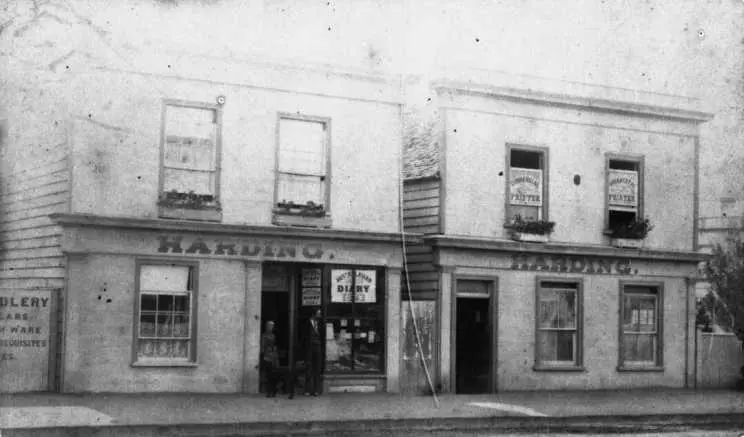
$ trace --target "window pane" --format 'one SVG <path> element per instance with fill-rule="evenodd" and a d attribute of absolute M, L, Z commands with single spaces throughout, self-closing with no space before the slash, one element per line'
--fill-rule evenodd
<path fill-rule="evenodd" d="M 189 341 L 172 341 L 171 353 L 174 358 L 184 358 L 184 359 L 189 357 Z"/>
<path fill-rule="evenodd" d="M 147 294 L 142 294 L 140 297 L 140 307 L 141 311 L 155 311 L 156 309 L 157 295 Z"/>
<path fill-rule="evenodd" d="M 625 161 L 621 160 L 611 159 L 609 162 L 609 168 L 611 169 L 622 170 L 637 171 L 639 167 L 638 162 L 632 161 Z"/>
<path fill-rule="evenodd" d="M 324 123 L 285 119 L 280 119 L 279 171 L 320 176 L 325 174 L 324 164 L 325 132 Z"/>
<path fill-rule="evenodd" d="M 172 337 L 172 316 L 168 315 L 163 315 L 159 314 L 157 317 L 157 333 L 158 337 Z"/>
<path fill-rule="evenodd" d="M 656 317 L 656 295 L 638 295 L 626 294 L 624 300 L 624 315 L 623 326 L 626 332 L 655 332 L 657 324 Z"/>
<path fill-rule="evenodd" d="M 539 324 L 540 328 L 551 328 L 576 329 L 576 290 L 570 290 L 541 288 L 539 299 Z"/>
<path fill-rule="evenodd" d="M 515 221 L 517 216 L 521 217 L 522 220 L 529 221 L 535 221 L 541 219 L 541 207 L 522 206 L 510 205 L 508 207 L 508 221 Z"/>
<path fill-rule="evenodd" d="M 542 168 L 541 161 L 541 152 L 530 151 L 513 149 L 510 153 L 510 167 L 516 167 L 532 169 L 538 169 Z"/>
<path fill-rule="evenodd" d="M 194 170 L 203 170 L 212 171 L 216 170 L 215 159 L 215 153 L 216 149 L 211 139 L 187 137 L 172 135 L 167 135 L 165 142 L 164 158 L 166 166 Z"/>
<path fill-rule="evenodd" d="M 640 362 L 655 363 L 656 359 L 656 334 L 625 334 L 623 337 L 624 347 L 623 360 L 626 362 Z"/>
<path fill-rule="evenodd" d="M 325 200 L 325 184 L 320 177 L 312 176 L 301 176 L 285 174 L 279 174 L 277 198 L 278 202 L 287 202 L 291 201 L 297 204 L 305 204 L 309 201 L 319 204 L 324 204 Z"/>
<path fill-rule="evenodd" d="M 188 313 L 190 309 L 189 305 L 190 295 L 175 295 L 174 298 L 174 311 L 179 312 L 183 312 Z"/>
<path fill-rule="evenodd" d="M 571 331 L 538 331 L 539 353 L 539 357 L 540 362 L 575 362 L 575 332 Z"/>
<path fill-rule="evenodd" d="M 155 314 L 143 314 L 140 318 L 140 331 L 139 335 L 142 337 L 155 337 L 156 335 Z"/>
<path fill-rule="evenodd" d="M 174 190 L 180 193 L 187 193 L 193 190 L 195 194 L 206 195 L 215 195 L 215 188 L 216 172 L 196 172 L 176 169 L 164 168 L 164 184 L 163 188 L 164 192 L 169 192 Z"/>
<path fill-rule="evenodd" d="M 352 371 L 352 339 L 354 331 L 353 321 L 348 319 L 331 319 L 325 318 L 326 326 L 331 325 L 333 337 L 326 337 L 325 358 L 325 370 L 333 372 L 348 371 Z M 331 333 L 327 329 L 326 335 Z M 345 320 L 345 324 L 341 321 Z"/>
<path fill-rule="evenodd" d="M 382 371 L 383 356 L 385 348 L 384 343 L 384 320 L 378 319 L 355 319 L 355 328 L 353 341 L 354 349 L 354 369 L 357 371 Z"/>
<path fill-rule="evenodd" d="M 186 192 L 193 191 L 199 194 L 214 194 L 217 155 L 216 154 L 217 128 L 215 111 L 210 109 L 190 108 L 174 106 L 167 106 L 166 119 L 163 167 L 174 167 L 178 169 L 164 168 L 164 191 L 175 190 L 179 192 Z M 209 172 L 199 171 L 186 171 L 191 170 L 206 170 Z"/>
<path fill-rule="evenodd" d="M 144 357 L 146 358 L 155 357 L 155 340 L 139 340 L 137 354 L 138 358 Z"/>
<path fill-rule="evenodd" d="M 215 110 L 209 109 L 175 106 L 168 105 L 167 109 L 166 120 L 166 131 L 168 135 L 178 135 L 188 137 L 210 139 L 214 137 L 215 123 Z"/>
<path fill-rule="evenodd" d="M 170 295 L 158 295 L 157 300 L 157 309 L 160 313 L 167 312 L 173 310 L 174 296 Z"/>
<path fill-rule="evenodd" d="M 186 266 L 148 265 L 142 265 L 140 272 L 140 289 L 148 291 L 166 291 L 183 292 L 187 291 L 190 267 Z"/>
<path fill-rule="evenodd" d="M 174 317 L 173 337 L 182 338 L 189 338 L 190 334 L 190 329 L 189 316 L 185 316 L 179 315 Z"/>

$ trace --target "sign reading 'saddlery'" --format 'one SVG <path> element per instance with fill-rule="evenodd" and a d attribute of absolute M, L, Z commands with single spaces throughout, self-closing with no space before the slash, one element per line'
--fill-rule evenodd
<path fill-rule="evenodd" d="M 50 345 L 51 292 L 47 290 L 7 290 L 0 292 L 0 391 L 9 390 L 31 391 L 48 389 L 47 381 Z"/>

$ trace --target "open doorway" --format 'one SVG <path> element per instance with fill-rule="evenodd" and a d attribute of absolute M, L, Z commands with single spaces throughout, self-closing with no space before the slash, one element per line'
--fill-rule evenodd
<path fill-rule="evenodd" d="M 494 359 L 493 322 L 491 283 L 487 281 L 458 281 L 458 291 L 455 304 L 455 325 L 456 329 L 455 340 L 455 393 L 462 394 L 481 394 L 493 392 L 493 365 Z"/>

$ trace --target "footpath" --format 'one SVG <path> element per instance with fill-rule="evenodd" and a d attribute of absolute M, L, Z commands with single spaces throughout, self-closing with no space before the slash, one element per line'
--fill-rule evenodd
<path fill-rule="evenodd" d="M 390 394 L 333 394 L 316 397 L 299 396 L 292 399 L 285 397 L 268 398 L 251 395 L 223 394 L 88 394 L 84 395 L 38 394 L 0 395 L 0 436 L 94 436 L 99 437 L 128 436 L 237 436 L 316 435 L 320 436 L 401 435 L 448 435 L 463 432 L 537 432 L 548 433 L 589 432 L 594 433 L 705 430 L 736 430 L 744 433 L 744 392 L 724 391 L 664 390 L 607 391 L 515 392 L 490 395 L 440 395 L 436 404 L 432 396 L 405 396 Z"/>

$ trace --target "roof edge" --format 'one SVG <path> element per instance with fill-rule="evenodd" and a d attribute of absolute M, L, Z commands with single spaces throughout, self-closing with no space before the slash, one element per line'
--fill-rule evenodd
<path fill-rule="evenodd" d="M 707 260 L 711 255 L 693 251 L 678 251 L 647 249 L 622 249 L 611 247 L 595 245 L 566 244 L 554 243 L 544 244 L 524 243 L 507 240 L 439 235 L 423 236 L 423 242 L 432 246 L 442 248 L 477 250 L 510 252 L 511 253 L 524 253 L 596 256 L 619 257 L 643 260 L 667 261 L 697 263 Z"/>
<path fill-rule="evenodd" d="M 370 232 L 351 230 L 308 228 L 242 225 L 180 220 L 169 220 L 86 214 L 64 213 L 54 213 L 49 216 L 55 223 L 65 227 L 72 228 L 81 227 L 177 232 L 212 234 L 229 234 L 237 236 L 252 236 L 338 240 L 343 241 L 390 243 L 399 244 L 404 240 L 408 243 L 414 243 L 420 240 L 420 234 L 404 233 Z"/>
<path fill-rule="evenodd" d="M 580 109 L 647 117 L 677 120 L 695 123 L 702 123 L 714 119 L 714 114 L 699 109 L 692 104 L 689 98 L 667 96 L 661 100 L 666 100 L 668 104 L 654 104 L 641 101 L 651 99 L 645 93 L 622 90 L 625 98 L 594 97 L 583 89 L 584 93 L 571 93 L 555 92 L 530 86 L 493 85 L 447 80 L 432 81 L 432 88 L 438 92 L 449 92 L 468 95 L 477 95 L 508 100 Z M 599 94 L 603 88 L 598 88 L 592 91 Z M 636 98 L 630 100 L 631 95 Z"/>

